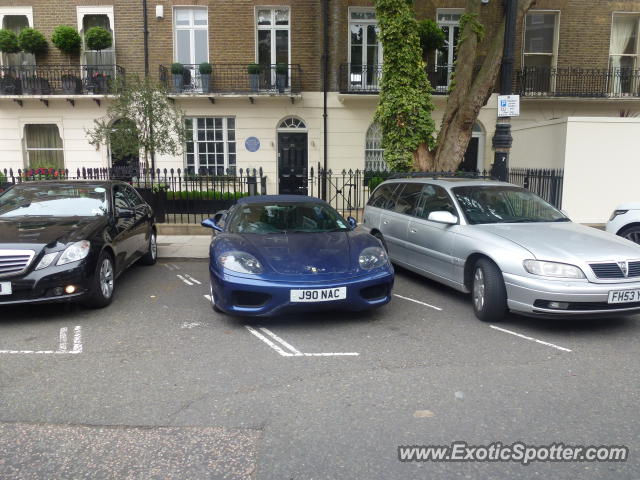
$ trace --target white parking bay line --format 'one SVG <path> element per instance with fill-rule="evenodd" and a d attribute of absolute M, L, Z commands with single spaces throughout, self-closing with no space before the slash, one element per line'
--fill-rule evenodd
<path fill-rule="evenodd" d="M 272 332 L 266 328 L 262 327 L 261 326 L 260 330 L 270 336 L 275 340 L 288 349 L 295 355 L 297 356 L 301 356 L 304 354 L 298 350 L 294 347 Z"/>
<path fill-rule="evenodd" d="M 195 284 L 185 278 L 184 276 L 177 274 L 176 276 L 187 285 L 189 286 L 193 286 Z"/>
<path fill-rule="evenodd" d="M 184 276 L 187 280 L 199 285 L 203 284 L 202 283 L 196 279 L 187 274 L 184 275 Z"/>
<path fill-rule="evenodd" d="M 428 304 L 424 302 L 407 297 L 398 294 L 394 294 L 394 296 L 409 301 L 428 307 L 434 309 L 438 311 L 442 311 L 443 309 L 439 307 L 432 305 Z"/>
<path fill-rule="evenodd" d="M 23 355 L 34 354 L 38 355 L 47 354 L 77 354 L 82 353 L 83 348 L 82 341 L 81 326 L 75 326 L 74 329 L 73 349 L 69 351 L 67 345 L 67 327 L 62 327 L 59 332 L 59 345 L 58 350 L 0 350 L 0 354 L 16 354 Z"/>
<path fill-rule="evenodd" d="M 563 347 L 547 342 L 515 332 L 492 325 L 490 325 L 491 328 L 502 332 L 516 336 L 520 338 L 538 343 L 547 346 L 563 351 L 568 352 L 573 352 L 570 349 Z"/>
<path fill-rule="evenodd" d="M 251 327 L 246 325 L 245 324 L 245 328 L 251 333 L 277 352 L 282 356 L 287 357 L 293 356 L 293 354 L 285 351 L 279 346 Z"/>

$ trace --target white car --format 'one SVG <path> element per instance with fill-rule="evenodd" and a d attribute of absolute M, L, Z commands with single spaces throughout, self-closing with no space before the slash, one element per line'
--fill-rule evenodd
<path fill-rule="evenodd" d="M 626 203 L 618 206 L 612 214 L 606 226 L 606 231 L 618 235 L 634 242 L 640 244 L 640 202 L 636 202 L 632 203 Z"/>

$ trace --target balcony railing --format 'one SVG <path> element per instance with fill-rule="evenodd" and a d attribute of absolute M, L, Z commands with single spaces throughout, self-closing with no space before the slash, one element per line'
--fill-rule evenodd
<path fill-rule="evenodd" d="M 516 80 L 516 92 L 523 96 L 530 97 L 590 97 L 594 98 L 601 97 L 608 98 L 640 97 L 640 70 L 622 68 L 612 69 L 596 69 L 562 68 L 557 69 L 537 67 L 528 67 L 518 72 Z"/>
<path fill-rule="evenodd" d="M 301 90 L 301 70 L 300 65 L 288 64 L 286 73 L 278 73 L 275 65 L 261 65 L 258 73 L 248 73 L 248 64 L 213 64 L 211 74 L 208 80 L 199 71 L 199 65 L 183 65 L 185 72 L 181 75 L 175 75 L 171 73 L 170 67 L 160 65 L 160 80 L 169 91 L 178 94 L 251 94 L 255 95 L 262 94 L 288 95 L 299 94 Z"/>
<path fill-rule="evenodd" d="M 103 95 L 116 93 L 123 84 L 125 76 L 123 67 L 115 65 L 24 65 L 20 66 L 0 66 L 0 95 Z"/>
<path fill-rule="evenodd" d="M 339 74 L 339 89 L 340 93 L 356 94 L 378 94 L 380 90 L 380 85 L 382 77 L 382 65 L 341 64 Z M 445 65 L 443 66 L 431 66 L 427 68 L 427 76 L 433 89 L 433 94 L 444 95 L 448 93 L 451 76 L 453 72 L 453 65 Z"/>

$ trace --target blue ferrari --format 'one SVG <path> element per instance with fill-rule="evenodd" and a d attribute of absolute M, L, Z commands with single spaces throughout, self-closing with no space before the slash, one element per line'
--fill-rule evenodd
<path fill-rule="evenodd" d="M 240 199 L 227 211 L 218 212 L 213 218 L 203 221 L 202 225 L 216 231 L 210 247 L 211 302 L 215 310 L 242 316 L 268 316 L 285 313 L 324 309 L 364 310 L 382 306 L 390 301 L 394 278 L 394 272 L 386 253 L 379 240 L 369 234 L 356 229 L 356 221 L 350 217 L 347 221 L 327 203 L 319 199 L 305 196 L 281 195 L 277 196 L 253 196 Z"/>

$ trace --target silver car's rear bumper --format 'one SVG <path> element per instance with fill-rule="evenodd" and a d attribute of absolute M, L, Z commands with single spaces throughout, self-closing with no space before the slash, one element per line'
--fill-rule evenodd
<path fill-rule="evenodd" d="M 556 316 L 560 315 L 583 316 L 614 316 L 619 314 L 640 313 L 640 302 L 628 304 L 608 304 L 609 292 L 613 290 L 627 290 L 640 289 L 640 282 L 604 284 L 599 284 L 577 281 L 555 281 L 514 275 L 505 273 L 503 275 L 507 292 L 508 306 L 512 311 L 531 315 Z M 542 303 L 551 301 L 569 303 L 569 309 L 549 308 Z"/>

